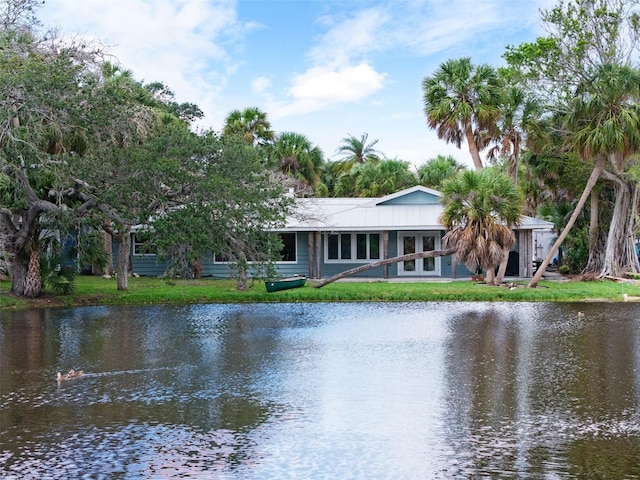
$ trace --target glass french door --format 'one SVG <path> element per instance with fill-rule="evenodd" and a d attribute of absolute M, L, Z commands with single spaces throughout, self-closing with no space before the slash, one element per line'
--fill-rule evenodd
<path fill-rule="evenodd" d="M 399 251 L 398 255 L 403 255 L 420 252 L 431 251 L 440 247 L 439 235 L 427 232 L 415 233 L 400 233 L 398 239 Z M 440 258 L 425 258 L 421 259 L 414 259 L 398 263 L 398 275 L 412 275 L 416 276 L 429 275 L 440 275 Z"/>

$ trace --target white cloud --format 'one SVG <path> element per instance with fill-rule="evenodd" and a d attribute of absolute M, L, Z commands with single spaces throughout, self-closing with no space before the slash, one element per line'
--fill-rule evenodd
<path fill-rule="evenodd" d="M 308 69 L 304 74 L 296 75 L 288 92 L 290 100 L 286 101 L 274 101 L 264 90 L 262 94 L 267 101 L 269 114 L 273 119 L 319 111 L 341 103 L 357 102 L 371 95 L 382 88 L 384 82 L 385 74 L 376 72 L 371 66 L 365 63 L 359 65 L 336 68 L 332 68 L 325 66 Z"/>
<path fill-rule="evenodd" d="M 273 118 L 312 112 L 329 108 L 336 104 L 350 102 L 357 102 L 372 95 L 382 89 L 386 74 L 377 71 L 366 58 L 367 54 L 376 44 L 376 37 L 389 17 L 383 8 L 370 8 L 356 13 L 348 18 L 342 15 L 335 17 L 324 16 L 318 21 L 329 28 L 319 39 L 318 43 L 311 48 L 306 55 L 313 63 L 304 73 L 294 75 L 287 91 L 289 98 L 279 102 L 270 102 L 270 111 Z"/>
<path fill-rule="evenodd" d="M 176 0 L 59 0 L 44 3 L 41 18 L 46 19 L 47 26 L 63 25 L 63 34 L 89 34 L 105 43 L 107 49 L 125 68 L 133 70 L 135 77 L 146 82 L 161 81 L 175 91 L 177 102 L 196 102 L 208 116 L 217 111 L 216 104 L 229 76 L 237 69 L 237 62 L 230 51 L 238 46 L 243 34 L 255 28 L 253 23 L 241 24 L 236 17 L 236 2 L 230 0 L 208 1 Z"/>
<path fill-rule="evenodd" d="M 252 81 L 252 90 L 257 94 L 262 95 L 266 95 L 272 83 L 270 79 L 264 75 L 260 77 L 256 78 Z"/>
<path fill-rule="evenodd" d="M 323 67 L 312 68 L 303 74 L 295 77 L 290 92 L 295 99 L 305 99 L 316 102 L 347 101 L 356 101 L 373 93 L 382 87 L 384 75 L 377 72 L 369 65 L 364 63 L 354 66 L 350 66 L 334 69 Z"/>
<path fill-rule="evenodd" d="M 111 53 L 141 81 L 161 81 L 176 92 L 176 101 L 197 103 L 207 116 L 201 125 L 221 128 L 227 112 L 253 104 L 268 113 L 275 129 L 285 127 L 305 134 L 317 141 L 330 156 L 335 145 L 349 132 L 356 134 L 367 131 L 380 140 L 386 154 L 419 163 L 439 151 L 454 150 L 465 159 L 469 154 L 439 140 L 424 126 L 424 119 L 405 113 L 420 108 L 421 96 L 412 86 L 447 57 L 469 55 L 477 62 L 495 63 L 507 42 L 519 42 L 519 35 L 531 35 L 539 21 L 538 8 L 550 7 L 555 0 L 518 1 L 514 0 L 378 0 L 374 2 L 311 2 L 302 9 L 289 9 L 284 2 L 255 2 L 232 0 L 48 0 L 38 15 L 47 26 L 61 25 L 68 34 L 89 34 L 104 41 Z M 289 18 L 289 10 L 322 13 L 322 17 L 299 16 L 295 13 Z M 257 43 L 252 47 L 249 40 L 266 39 L 270 48 Z M 291 22 L 302 22 L 290 29 Z"/>
<path fill-rule="evenodd" d="M 310 49 L 308 56 L 315 65 L 343 65 L 351 63 L 354 58 L 358 58 L 378 48 L 377 46 L 380 42 L 380 38 L 384 38 L 384 26 L 391 18 L 383 8 L 371 8 L 356 13 L 351 17 L 346 18 L 342 16 L 330 18 L 324 16 L 323 23 L 330 27 L 322 37 L 317 45 Z"/>

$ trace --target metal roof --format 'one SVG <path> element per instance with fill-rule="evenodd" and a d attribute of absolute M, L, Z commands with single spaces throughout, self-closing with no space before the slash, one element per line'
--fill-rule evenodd
<path fill-rule="evenodd" d="M 410 231 L 421 230 L 445 230 L 438 220 L 443 208 L 439 203 L 417 204 L 386 203 L 419 191 L 440 197 L 439 192 L 423 187 L 414 187 L 382 198 L 297 198 L 293 214 L 287 219 L 285 230 L 294 231 L 364 231 L 397 230 Z M 531 230 L 536 229 L 549 229 L 553 227 L 552 223 L 523 215 L 519 229 Z"/>

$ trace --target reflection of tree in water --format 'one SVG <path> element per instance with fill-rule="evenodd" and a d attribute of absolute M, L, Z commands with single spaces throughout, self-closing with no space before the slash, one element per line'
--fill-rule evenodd
<path fill-rule="evenodd" d="M 539 475 L 562 472 L 613 471 L 611 465 L 619 465 L 617 472 L 623 475 L 638 474 L 638 466 L 631 467 L 640 457 L 640 436 L 637 375 L 633 373 L 638 366 L 638 325 L 628 321 L 629 314 L 619 313 L 621 321 L 586 314 L 586 320 L 577 321 L 575 305 L 529 305 L 515 304 L 510 308 L 499 307 L 462 313 L 451 319 L 446 368 L 447 402 L 446 434 L 459 459 L 465 459 L 457 473 L 472 474 L 522 471 Z M 637 425 L 630 431 L 621 431 L 620 425 Z M 598 455 L 590 454 L 596 448 L 601 449 Z M 610 440 L 602 442 L 603 435 Z"/>
<path fill-rule="evenodd" d="M 6 467 L 16 471 L 30 462 L 35 450 L 42 459 L 42 468 L 60 472 L 62 459 L 78 458 L 78 465 L 101 464 L 108 469 L 111 461 L 136 464 L 143 455 L 148 466 L 167 461 L 170 451 L 176 454 L 171 462 L 179 472 L 181 467 L 174 459 L 182 458 L 187 465 L 216 466 L 216 470 L 235 467 L 251 459 L 254 442 L 248 434 L 266 421 L 275 407 L 261 395 L 255 383 L 268 367 L 277 339 L 245 314 L 226 307 L 216 314 L 214 306 L 198 316 L 191 312 L 198 308 L 115 308 L 22 312 L 19 319 L 3 319 L 0 352 L 2 393 L 11 393 L 2 403 L 2 443 L 15 446 Z M 87 373 L 82 380 L 57 387 L 53 375 L 57 368 L 84 368 Z M 38 383 L 25 379 L 25 371 L 39 371 Z M 199 457 L 199 448 L 206 448 L 207 455 Z M 155 438 L 154 431 L 162 431 L 162 437 Z M 17 371 L 17 375 L 7 375 L 6 370 Z M 101 452 L 95 445 L 104 445 Z"/>

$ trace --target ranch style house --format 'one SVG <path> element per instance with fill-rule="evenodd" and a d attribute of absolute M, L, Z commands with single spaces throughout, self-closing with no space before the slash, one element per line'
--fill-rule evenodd
<path fill-rule="evenodd" d="M 282 277 L 301 275 L 315 279 L 329 277 L 349 269 L 384 259 L 411 253 L 440 249 L 445 229 L 438 221 L 441 211 L 440 192 L 421 186 L 417 186 L 380 198 L 297 198 L 292 216 L 287 219 L 286 224 L 278 233 L 283 243 L 282 258 L 275 266 Z M 463 265 L 456 265 L 451 256 L 406 261 L 365 271 L 357 275 L 366 278 L 421 277 L 460 278 L 469 277 L 472 273 Z M 534 232 L 549 231 L 553 225 L 549 222 L 523 215 L 520 225 L 515 230 L 517 242 L 509 258 L 506 276 L 529 277 L 533 276 L 534 244 Z M 162 276 L 167 265 L 137 239 L 134 228 L 132 243 L 132 271 L 143 276 Z M 225 278 L 231 275 L 230 264 L 210 253 L 202 258 L 202 276 Z M 114 244 L 114 262 L 117 257 L 118 244 Z"/>

